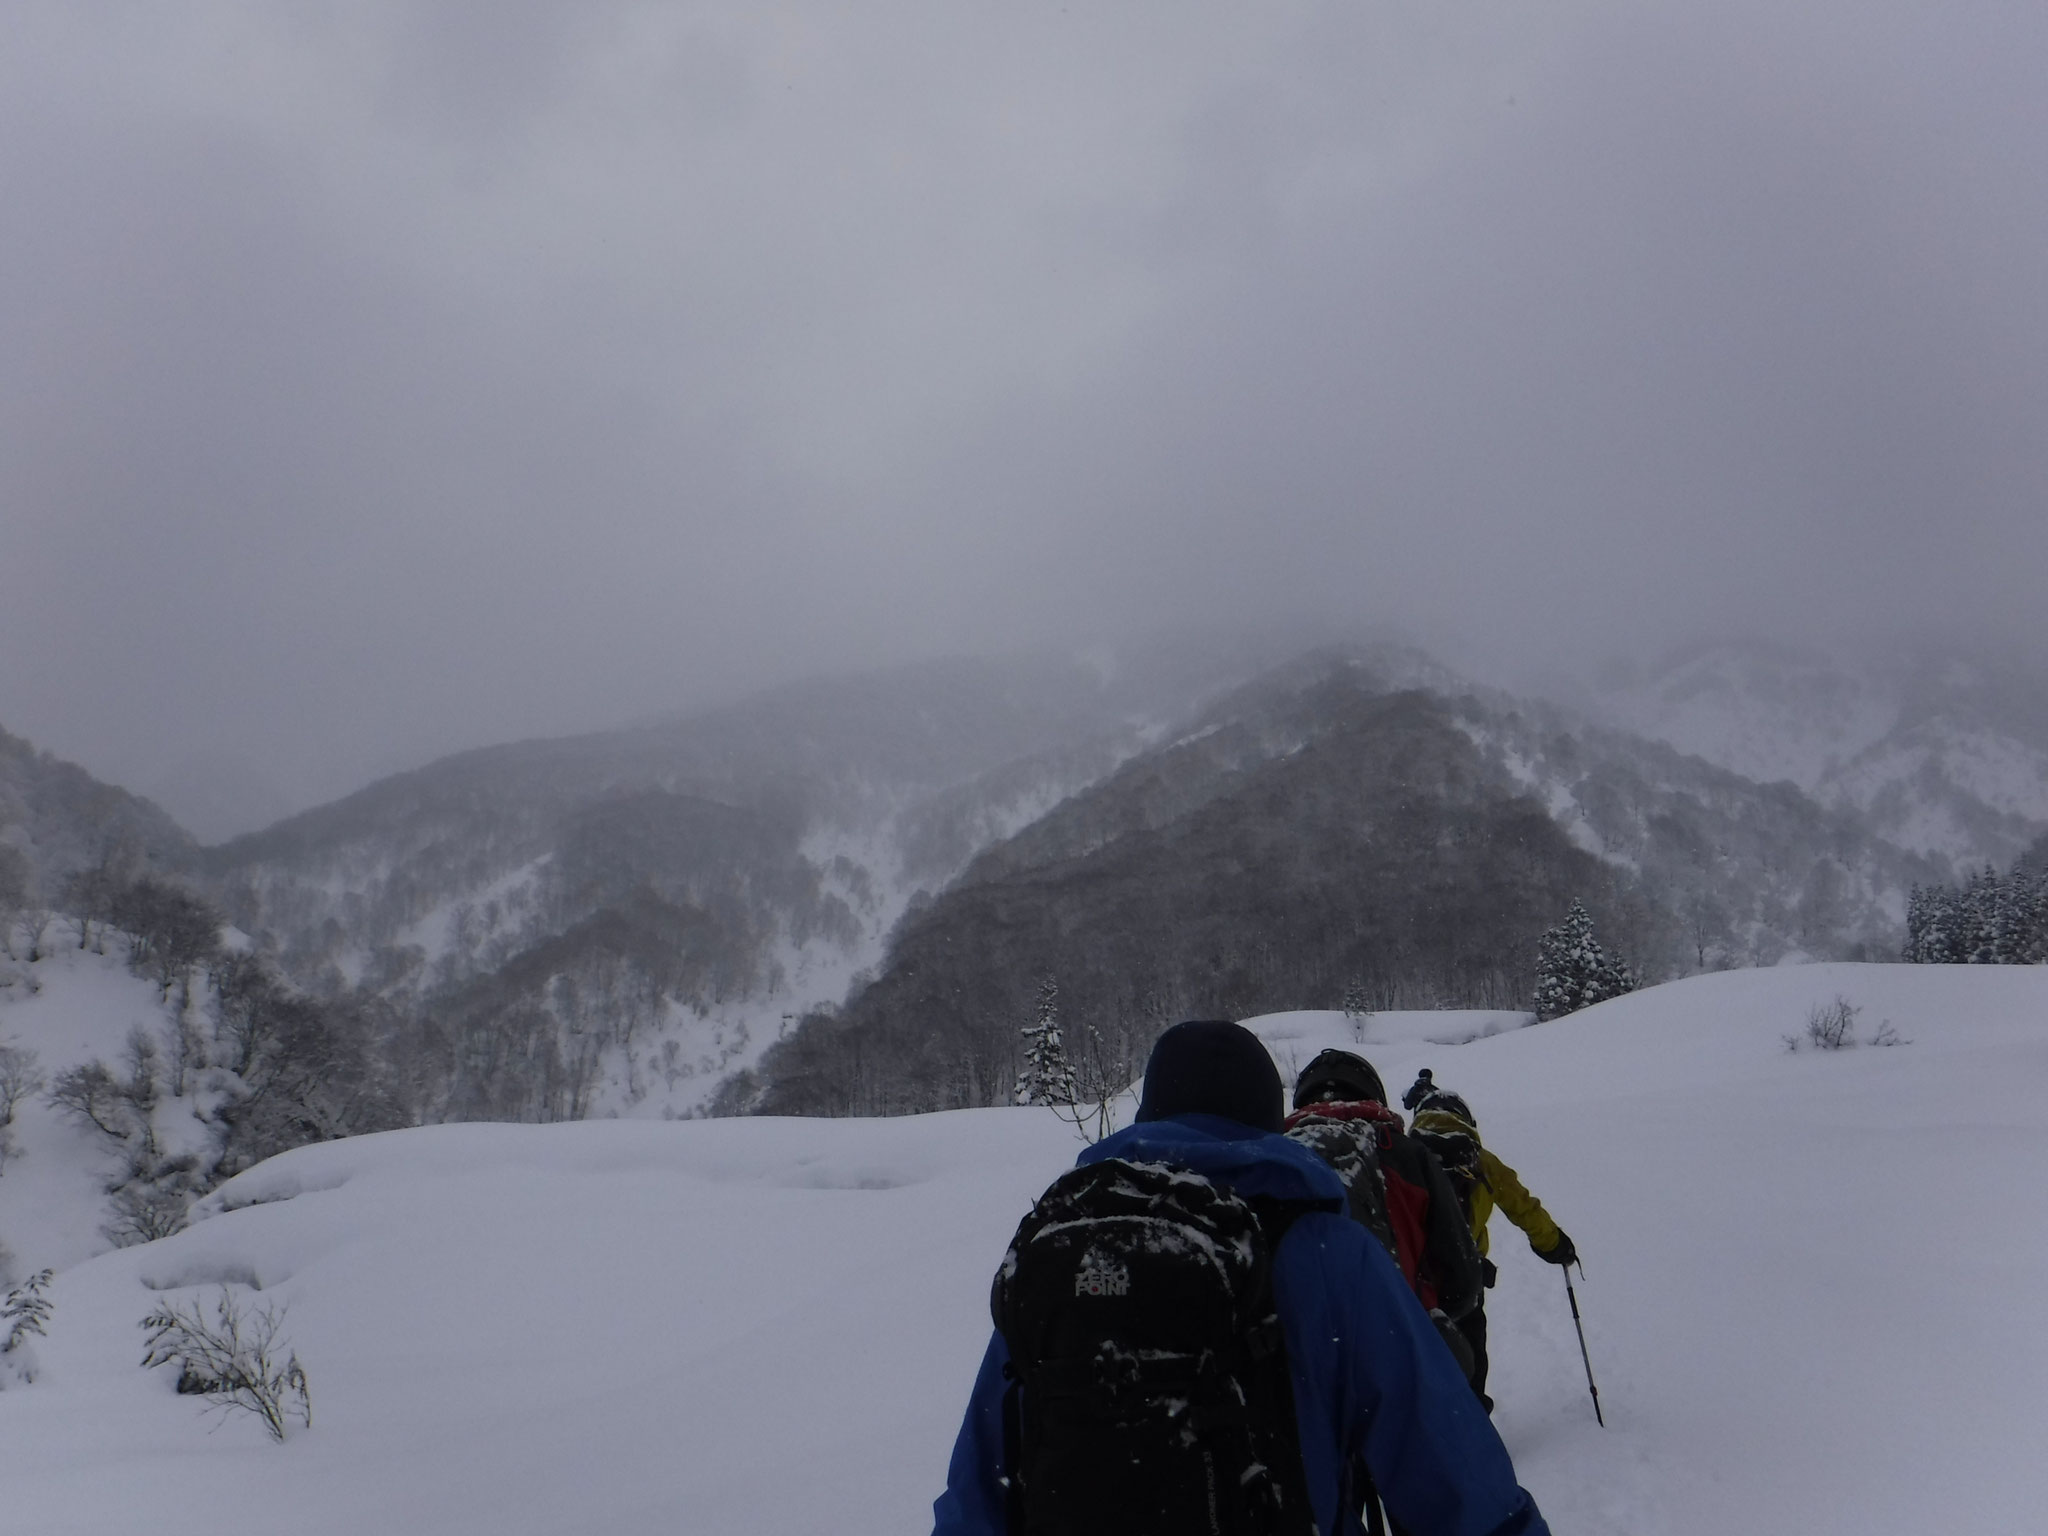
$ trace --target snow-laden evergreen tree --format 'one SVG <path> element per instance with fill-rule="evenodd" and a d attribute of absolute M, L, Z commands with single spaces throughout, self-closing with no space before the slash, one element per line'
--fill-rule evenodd
<path fill-rule="evenodd" d="M 2002 877 L 1992 865 L 1971 873 L 1960 887 L 1940 885 L 1913 888 L 1908 904 L 1908 937 L 1903 956 L 1908 962 L 1936 964 L 2036 964 L 2048 962 L 2048 876 L 2023 863 Z"/>
<path fill-rule="evenodd" d="M 1366 989 L 1361 981 L 1353 979 L 1346 986 L 1341 1005 L 1343 1013 L 1355 1025 L 1372 1011 Z"/>
<path fill-rule="evenodd" d="M 1922 886 L 1916 882 L 1910 890 L 1907 903 L 1907 940 L 1901 958 L 1908 963 L 1941 963 L 1946 959 L 1944 935 L 1948 914 L 1948 892 L 1943 886 Z"/>
<path fill-rule="evenodd" d="M 1539 1020 L 1549 1020 L 1635 990 L 1639 983 L 1634 971 L 1617 956 L 1610 956 L 1595 938 L 1591 917 L 1581 901 L 1574 900 L 1564 920 L 1540 937 L 1534 1006 Z"/>
<path fill-rule="evenodd" d="M 1034 1020 L 1023 1028 L 1024 1058 L 1016 1082 L 1015 1101 L 1021 1105 L 1071 1106 L 1077 1102 L 1077 1087 L 1074 1069 L 1066 1054 L 1058 1014 L 1058 989 L 1056 979 L 1048 974 L 1041 982 Z"/>

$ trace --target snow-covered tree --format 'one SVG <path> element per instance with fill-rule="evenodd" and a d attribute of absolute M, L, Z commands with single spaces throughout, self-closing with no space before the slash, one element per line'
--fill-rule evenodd
<path fill-rule="evenodd" d="M 53 1278 L 53 1270 L 44 1269 L 7 1291 L 0 1301 L 0 1390 L 12 1383 L 27 1384 L 36 1380 L 38 1369 L 32 1337 L 47 1337 L 47 1323 L 53 1308 L 45 1292 Z"/>
<path fill-rule="evenodd" d="M 1015 1101 L 1019 1104 L 1067 1106 L 1076 1103 L 1077 1091 L 1074 1069 L 1067 1057 L 1059 1021 L 1057 980 L 1049 974 L 1042 979 L 1033 1021 L 1023 1028 L 1024 1058 L 1016 1082 Z"/>
<path fill-rule="evenodd" d="M 1914 886 L 1908 900 L 1908 937 L 1903 958 L 1912 963 L 1947 964 L 2035 964 L 2048 962 L 2048 875 L 2023 862 L 2003 877 L 1991 865 L 1970 874 L 1961 885 Z"/>
<path fill-rule="evenodd" d="M 1575 899 L 1563 921 L 1540 937 L 1534 1007 L 1540 1021 L 1552 1019 L 1635 990 L 1639 983 L 1635 971 L 1617 956 L 1610 956 L 1595 938 L 1591 917 L 1582 902 Z"/>

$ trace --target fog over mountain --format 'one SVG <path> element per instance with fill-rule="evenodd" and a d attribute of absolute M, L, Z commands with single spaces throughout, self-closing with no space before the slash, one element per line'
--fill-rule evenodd
<path fill-rule="evenodd" d="M 1545 685 L 1709 635 L 1850 649 L 1933 630 L 2042 657 L 2038 574 L 2048 567 L 2048 289 L 2043 7 L 1866 0 L 1340 6 L 1181 0 L 1077 8 L 516 1 L 90 9 L 20 0 L 0 66 L 0 724 L 222 838 L 455 751 L 701 709 L 800 678 L 925 658 L 1110 644 L 1175 626 L 1397 626 L 1471 674 Z M 1878 807 L 1905 756 L 1840 789 Z"/>
<path fill-rule="evenodd" d="M 714 708 L 582 735 L 515 742 L 452 755 L 226 843 L 200 850 L 157 808 L 13 737 L 0 744 L 0 936 L 30 969 L 0 965 L 0 988 L 33 988 L 45 945 L 126 952 L 168 988 L 222 916 L 234 925 L 229 951 L 203 963 L 218 998 L 197 1011 L 233 1023 L 247 991 L 326 1039 L 338 1062 L 304 1081 L 355 1084 L 344 1105 L 306 1103 L 222 1148 L 412 1123 L 696 1114 L 719 1109 L 873 1114 L 1001 1101 L 1015 1078 L 1019 1023 L 1050 976 L 1071 1022 L 1128 1076 L 1163 1022 L 1364 1000 L 1373 1007 L 1520 1009 L 1533 995 L 1538 937 L 1579 900 L 1630 965 L 1650 981 L 1732 967 L 1899 956 L 1912 891 L 2048 855 L 2048 676 L 1978 656 L 1830 659 L 1752 643 L 1693 650 L 1611 680 L 1574 707 L 1481 684 L 1417 649 L 1381 641 L 1276 652 L 1189 630 L 1153 648 L 938 662 L 811 679 Z"/>

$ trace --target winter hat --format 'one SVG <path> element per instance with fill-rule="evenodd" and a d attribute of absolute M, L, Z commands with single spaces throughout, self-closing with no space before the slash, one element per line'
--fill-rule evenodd
<path fill-rule="evenodd" d="M 1320 1052 L 1298 1076 L 1293 1093 L 1293 1106 L 1298 1109 L 1315 1102 L 1331 1100 L 1385 1102 L 1385 1090 L 1379 1075 L 1369 1062 L 1354 1053 L 1332 1048 Z"/>
<path fill-rule="evenodd" d="M 1181 1022 L 1163 1033 L 1153 1047 L 1144 1076 L 1143 1094 L 1135 1119 L 1142 1123 L 1190 1113 L 1205 1113 L 1225 1117 L 1267 1132 L 1280 1132 L 1283 1121 L 1283 1088 L 1269 1053 L 1257 1037 L 1234 1022 L 1220 1019 Z"/>

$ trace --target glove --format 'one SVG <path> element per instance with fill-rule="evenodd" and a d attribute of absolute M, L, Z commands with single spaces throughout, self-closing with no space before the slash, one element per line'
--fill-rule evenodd
<path fill-rule="evenodd" d="M 1542 1252 L 1538 1256 L 1546 1262 L 1562 1266 L 1567 1266 L 1576 1262 L 1578 1257 L 1571 1239 L 1560 1229 L 1557 1242 L 1553 1248 Z"/>

